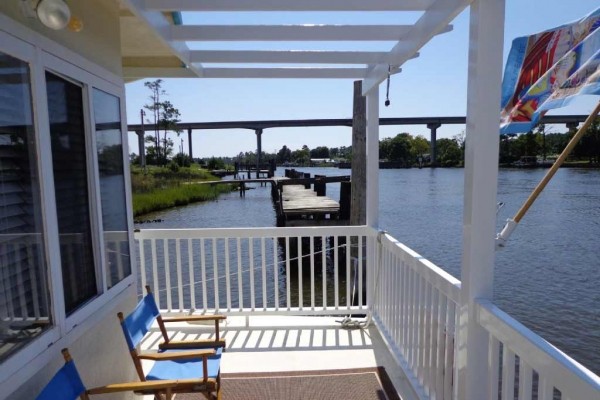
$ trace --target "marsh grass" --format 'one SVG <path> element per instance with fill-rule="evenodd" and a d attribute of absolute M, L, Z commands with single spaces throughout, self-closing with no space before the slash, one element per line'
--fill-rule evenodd
<path fill-rule="evenodd" d="M 214 200 L 221 194 L 233 190 L 232 185 L 218 184 L 196 184 L 202 182 L 220 180 L 208 172 L 196 166 L 192 166 L 188 168 L 179 168 L 176 172 L 169 168 L 153 167 L 147 167 L 146 171 L 136 166 L 132 166 L 131 170 L 133 202 L 133 213 L 135 217 L 151 212 L 184 205 L 195 202 Z"/>

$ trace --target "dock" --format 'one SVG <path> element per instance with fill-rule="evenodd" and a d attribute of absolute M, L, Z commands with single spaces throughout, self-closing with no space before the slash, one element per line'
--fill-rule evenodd
<path fill-rule="evenodd" d="M 326 183 L 339 182 L 349 187 L 350 176 L 327 177 L 321 176 L 310 177 L 310 174 L 306 174 L 292 170 L 286 170 L 286 177 L 275 178 L 272 195 L 277 215 L 277 226 L 310 226 L 343 225 L 348 223 L 347 218 L 340 218 L 348 214 L 349 210 L 344 210 L 349 204 L 349 195 L 348 190 L 341 190 L 340 194 L 348 193 L 348 199 L 339 201 L 326 196 Z"/>

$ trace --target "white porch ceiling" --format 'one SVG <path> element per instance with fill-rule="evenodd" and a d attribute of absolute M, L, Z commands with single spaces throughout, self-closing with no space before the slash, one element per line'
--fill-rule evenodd
<path fill-rule="evenodd" d="M 125 78 L 130 80 L 151 77 L 252 78 L 329 78 L 364 79 L 364 93 L 386 79 L 390 65 L 393 72 L 398 72 L 403 63 L 418 56 L 420 49 L 435 36 L 452 30 L 451 21 L 474 0 L 121 0 L 125 9 L 122 13 L 123 49 L 123 63 Z M 333 15 L 342 12 L 355 12 L 360 16 L 383 11 L 397 13 L 403 12 L 418 13 L 419 17 L 414 24 L 329 24 L 317 24 L 308 21 L 304 24 L 292 25 L 288 24 L 290 13 L 300 13 L 308 17 Z M 185 24 L 187 12 L 201 12 L 205 16 L 211 13 L 230 14 L 229 21 L 244 20 L 238 17 L 240 12 L 266 13 L 269 25 L 235 24 Z M 368 51 L 369 42 L 391 42 L 388 51 Z M 238 50 L 235 42 L 251 43 L 254 47 L 250 50 Z M 212 42 L 209 50 L 196 50 L 198 45 Z M 331 50 L 331 43 L 343 43 L 343 50 Z M 273 42 L 283 43 L 285 50 L 273 50 Z M 311 44 L 311 50 L 304 50 L 297 45 L 301 42 Z M 183 16 L 183 24 L 178 24 L 178 16 Z M 349 45 L 357 50 L 347 50 Z"/>

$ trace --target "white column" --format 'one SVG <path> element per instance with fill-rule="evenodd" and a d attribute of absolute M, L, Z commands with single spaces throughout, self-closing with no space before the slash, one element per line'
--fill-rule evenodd
<path fill-rule="evenodd" d="M 470 14 L 469 55 L 465 171 L 465 183 L 462 267 L 461 271 L 462 289 L 459 319 L 459 335 L 456 346 L 457 357 L 456 364 L 457 399 L 486 399 L 488 395 L 489 369 L 487 358 L 488 334 L 475 320 L 475 299 L 491 299 L 493 286 L 495 219 L 498 166 L 500 99 L 504 26 L 505 0 L 476 0 L 471 5 Z"/>
<path fill-rule="evenodd" d="M 372 90 L 367 93 L 367 161 L 366 202 L 366 224 L 371 227 L 377 229 L 379 224 L 379 86 L 377 85 Z"/>

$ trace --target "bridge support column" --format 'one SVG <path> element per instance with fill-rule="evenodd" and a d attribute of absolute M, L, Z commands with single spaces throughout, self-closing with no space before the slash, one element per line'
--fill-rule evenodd
<path fill-rule="evenodd" d="M 147 167 L 146 166 L 145 150 L 144 141 L 144 133 L 146 133 L 142 130 L 140 131 L 136 131 L 136 133 L 138 137 L 138 149 L 139 153 L 140 165 L 143 168 Z"/>
<path fill-rule="evenodd" d="M 192 142 L 192 128 L 188 128 L 188 151 L 191 163 L 192 162 L 193 162 Z"/>
<path fill-rule="evenodd" d="M 577 122 L 568 122 L 567 121 L 566 126 L 570 133 L 575 133 L 579 125 L 579 123 Z"/>
<path fill-rule="evenodd" d="M 442 125 L 439 123 L 431 123 L 427 124 L 427 126 L 428 130 L 429 128 L 431 133 L 430 138 L 430 160 L 432 168 L 437 166 L 437 148 L 436 144 L 437 136 L 437 129 Z"/>
<path fill-rule="evenodd" d="M 263 129 L 255 129 L 255 133 L 257 138 L 257 162 L 256 167 L 257 169 L 256 174 L 256 178 L 259 178 L 261 161 L 262 145 L 262 137 Z"/>

